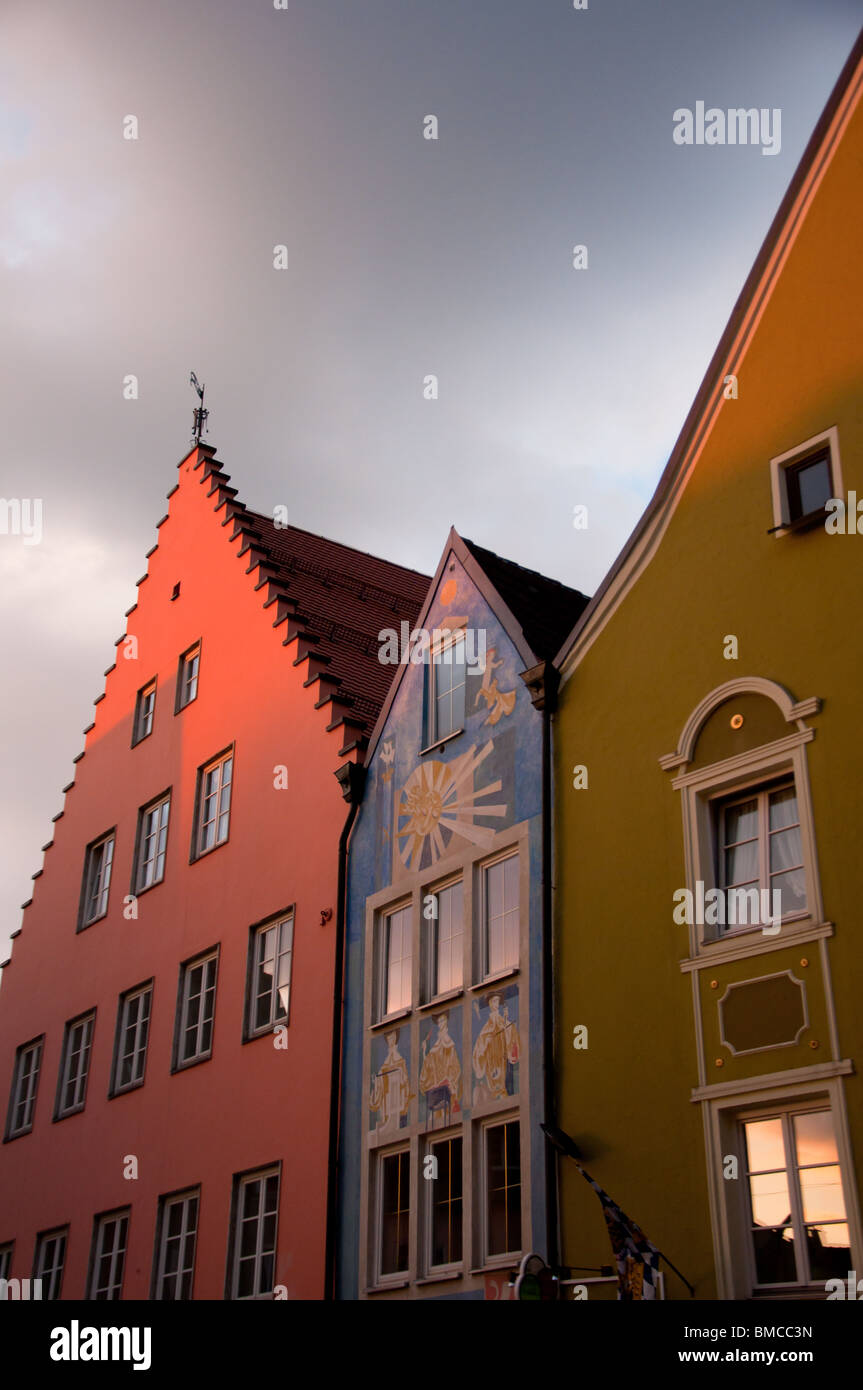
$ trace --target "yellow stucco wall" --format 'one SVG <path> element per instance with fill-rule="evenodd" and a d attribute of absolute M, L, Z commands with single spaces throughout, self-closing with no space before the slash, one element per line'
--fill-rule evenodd
<path fill-rule="evenodd" d="M 672 893 L 686 884 L 680 798 L 657 759 L 674 751 L 685 720 L 707 693 L 734 677 L 761 676 L 782 684 L 796 699 L 821 696 L 823 711 L 808 721 L 817 734 L 807 750 L 825 920 L 836 923 L 829 949 L 841 1055 L 863 1067 L 863 854 L 861 850 L 863 630 L 863 535 L 827 535 L 823 529 L 779 537 L 767 534 L 773 523 L 769 459 L 836 425 L 845 487 L 863 497 L 863 288 L 860 229 L 863 224 L 863 108 L 860 103 L 807 212 L 739 371 L 739 398 L 725 403 L 655 556 L 565 684 L 555 720 L 557 872 L 556 913 L 560 1125 L 581 1145 L 588 1171 L 697 1286 L 698 1297 L 717 1297 L 701 1110 L 689 1097 L 698 1080 L 690 978 L 678 965 L 689 953 L 688 930 L 672 921 Z M 563 1262 L 596 1267 L 612 1258 L 598 1200 L 571 1163 L 562 1159 Z M 825 1051 L 815 1057 L 801 1046 L 736 1060 L 723 1069 L 721 1080 L 828 1059 Z M 863 1080 L 855 1074 L 844 1081 L 859 1190 L 863 1188 Z M 826 1019 L 818 951 L 813 945 L 807 981 L 815 1035 L 824 1039 Z M 783 970 L 805 954 L 800 949 L 760 958 Z M 572 1048 L 572 1029 L 582 1023 L 590 1030 L 587 1050 Z M 723 659 L 724 635 L 738 637 L 739 660 Z M 573 765 L 587 765 L 589 788 L 574 790 Z M 722 985 L 746 975 L 736 963 L 718 970 Z M 668 1296 L 685 1297 L 685 1288 L 671 1275 Z M 707 1001 L 705 1017 L 715 1016 L 715 996 Z M 718 1042 L 706 1037 L 708 1057 Z"/>

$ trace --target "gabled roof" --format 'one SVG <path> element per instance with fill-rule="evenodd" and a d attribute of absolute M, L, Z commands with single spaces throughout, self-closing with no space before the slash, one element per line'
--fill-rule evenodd
<path fill-rule="evenodd" d="M 462 537 L 465 545 L 480 565 L 493 586 L 519 624 L 537 660 L 549 660 L 553 658 L 572 625 L 589 602 L 589 596 L 506 559 Z"/>
<path fill-rule="evenodd" d="M 565 681 L 656 552 L 721 406 L 726 375 L 737 375 L 750 340 L 821 179 L 832 158 L 863 89 L 863 34 L 861 30 L 816 126 L 737 301 L 655 491 L 637 525 L 554 659 Z"/>
<path fill-rule="evenodd" d="M 424 626 L 450 555 L 455 555 L 509 637 L 528 670 L 550 659 L 562 634 L 567 631 L 589 600 L 580 592 L 507 560 L 463 538 L 451 527 L 438 567 L 415 625 L 418 629 Z M 366 760 L 370 761 L 407 668 L 400 664 L 387 694 L 370 739 Z"/>

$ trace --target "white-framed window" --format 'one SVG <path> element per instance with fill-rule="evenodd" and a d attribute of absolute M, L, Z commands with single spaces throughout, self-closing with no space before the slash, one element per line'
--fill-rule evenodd
<path fill-rule="evenodd" d="M 41 1296 L 43 1300 L 56 1300 L 60 1298 L 68 1234 L 68 1227 L 40 1234 L 37 1239 L 32 1278 L 42 1280 Z"/>
<path fill-rule="evenodd" d="M 82 891 L 82 898 L 79 927 L 86 927 L 103 917 L 107 912 L 115 839 L 113 830 L 88 846 L 85 856 L 85 864 Z"/>
<path fill-rule="evenodd" d="M 14 1241 L 0 1245 L 0 1280 L 8 1280 L 11 1274 L 12 1260 L 14 1252 Z"/>
<path fill-rule="evenodd" d="M 423 895 L 423 925 L 426 947 L 426 994 L 428 999 L 459 989 L 463 986 L 464 966 L 464 881 L 460 878 Z"/>
<path fill-rule="evenodd" d="M 89 1300 L 112 1301 L 121 1299 L 130 1212 L 129 1208 L 95 1218 L 91 1258 L 91 1269 L 88 1293 Z"/>
<path fill-rule="evenodd" d="M 157 1234 L 157 1249 L 154 1274 L 153 1299 L 163 1301 L 186 1301 L 192 1298 L 199 1205 L 199 1190 L 160 1198 Z"/>
<path fill-rule="evenodd" d="M 426 1199 L 427 1255 L 429 1271 L 437 1271 L 460 1264 L 463 1258 L 464 1210 L 463 1177 L 463 1139 L 461 1134 L 453 1134 L 429 1141 L 425 1157 L 435 1159 L 430 1178 L 423 1183 Z"/>
<path fill-rule="evenodd" d="M 275 1285 L 280 1174 L 278 1165 L 266 1169 L 235 1177 L 231 1247 L 230 1298 L 236 1300 L 272 1297 Z"/>
<path fill-rule="evenodd" d="M 278 1024 L 288 1024 L 292 964 L 293 916 L 292 911 L 277 919 L 253 929 L 251 936 L 249 987 L 247 999 L 247 1036 L 252 1036 L 269 1032 Z"/>
<path fill-rule="evenodd" d="M 408 1146 L 377 1155 L 377 1176 L 375 1206 L 375 1228 L 376 1274 L 378 1282 L 407 1273 L 409 1268 L 410 1172 L 410 1156 Z"/>
<path fill-rule="evenodd" d="M 150 735 L 153 729 L 157 682 L 155 678 L 137 692 L 133 729 L 132 746 L 134 746 Z"/>
<path fill-rule="evenodd" d="M 181 967 L 175 1065 L 175 1069 L 210 1058 L 212 1048 L 218 957 L 218 948 L 186 964 Z"/>
<path fill-rule="evenodd" d="M 827 500 L 842 495 L 842 479 L 837 429 L 833 427 L 770 460 L 774 525 L 771 531 L 780 534 L 823 522 Z"/>
<path fill-rule="evenodd" d="M 95 1010 L 66 1024 L 60 1070 L 56 1111 L 56 1118 L 61 1118 L 84 1109 L 95 1019 Z"/>
<path fill-rule="evenodd" d="M 179 712 L 197 698 L 201 648 L 200 643 L 196 643 L 179 657 L 175 706 L 175 713 Z"/>
<path fill-rule="evenodd" d="M 150 982 L 121 996 L 119 1004 L 112 1094 L 116 1094 L 136 1087 L 143 1083 L 145 1069 L 152 1002 L 153 986 Z"/>
<path fill-rule="evenodd" d="M 230 806 L 233 771 L 233 750 L 230 750 L 199 769 L 196 802 L 197 810 L 193 846 L 193 858 L 199 857 L 227 840 L 229 832 Z"/>
<path fill-rule="evenodd" d="M 28 1133 L 32 1127 L 44 1039 L 44 1035 L 20 1047 L 16 1053 L 7 1124 L 7 1139 Z"/>
<path fill-rule="evenodd" d="M 484 1124 L 481 1133 L 481 1172 L 484 1251 L 486 1259 L 513 1255 L 520 1252 L 522 1239 L 521 1208 L 522 1186 L 521 1168 L 520 1123 L 518 1119 L 509 1118 Z"/>
<path fill-rule="evenodd" d="M 466 674 L 465 631 L 459 630 L 450 633 L 429 652 L 428 660 L 426 744 L 430 746 L 462 730 L 465 724 Z"/>
<path fill-rule="evenodd" d="M 807 908 L 805 872 L 798 797 L 792 775 L 771 784 L 753 787 L 729 797 L 715 799 L 714 807 L 717 841 L 718 886 L 724 890 L 726 903 L 725 924 L 719 926 L 720 933 L 734 930 L 735 926 L 758 925 L 762 923 L 762 892 L 768 892 L 770 909 L 765 920 L 774 921 L 773 904 L 779 906 L 779 916 L 803 913 Z"/>
<path fill-rule="evenodd" d="M 378 1017 L 383 1018 L 412 1007 L 413 917 L 413 906 L 409 903 L 382 914 L 378 924 Z"/>
<path fill-rule="evenodd" d="M 833 1277 L 845 1278 L 851 1265 L 851 1243 L 835 1128 L 830 1107 L 822 1103 L 749 1114 L 741 1120 L 750 1247 L 755 1289 L 818 1285 Z"/>
<path fill-rule="evenodd" d="M 137 894 L 160 882 L 164 876 L 166 848 L 171 800 L 169 792 L 139 811 L 136 861 L 132 892 Z"/>
<path fill-rule="evenodd" d="M 486 978 L 518 966 L 520 949 L 520 903 L 519 856 L 516 850 L 481 866 L 482 954 L 482 973 Z"/>

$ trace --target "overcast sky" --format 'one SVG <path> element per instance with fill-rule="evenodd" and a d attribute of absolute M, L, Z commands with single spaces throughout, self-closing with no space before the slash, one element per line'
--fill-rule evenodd
<path fill-rule="evenodd" d="M 206 382 L 211 436 L 243 501 L 262 511 L 286 503 L 293 523 L 432 573 L 451 523 L 467 538 L 588 592 L 594 590 L 650 496 L 734 302 L 859 27 L 858 0 L 593 0 L 581 11 L 568 0 L 293 0 L 285 11 L 258 0 L 2 0 L 0 18 L 0 496 L 42 500 L 42 541 L 0 533 L 0 959 L 37 870 L 107 667 L 191 431 L 190 369 Z M 781 109 L 781 150 L 674 143 L 674 110 L 706 106 Z M 588 247 L 588 269 L 573 269 L 573 245 Z M 274 246 L 288 246 L 288 270 L 273 269 Z M 588 506 L 588 529 L 572 528 L 574 506 Z M 138 377 L 138 400 L 123 400 L 126 375 Z M 438 400 L 424 400 L 424 378 L 438 377 Z M 423 138 L 426 116 L 438 118 L 438 140 Z M 124 139 L 125 117 L 136 117 L 138 139 Z"/>

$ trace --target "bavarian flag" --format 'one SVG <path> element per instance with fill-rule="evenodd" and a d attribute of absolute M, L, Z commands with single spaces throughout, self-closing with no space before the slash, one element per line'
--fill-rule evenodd
<path fill-rule="evenodd" d="M 618 1281 L 618 1300 L 655 1300 L 658 1281 L 660 1252 L 649 1240 L 637 1224 L 628 1217 L 576 1160 L 576 1166 L 600 1199 L 617 1265 Z"/>

